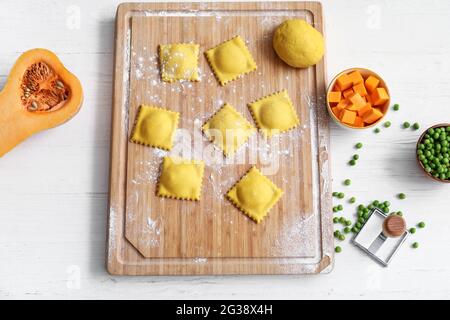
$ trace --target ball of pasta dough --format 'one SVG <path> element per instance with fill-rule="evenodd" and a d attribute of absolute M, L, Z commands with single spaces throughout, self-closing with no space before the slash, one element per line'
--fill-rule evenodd
<path fill-rule="evenodd" d="M 300 19 L 291 19 L 285 21 L 277 27 L 273 37 L 273 46 L 278 56 L 290 66 L 298 68 L 305 68 L 317 64 L 322 58 L 324 54 L 324 40 L 322 34 L 304 20 Z"/>

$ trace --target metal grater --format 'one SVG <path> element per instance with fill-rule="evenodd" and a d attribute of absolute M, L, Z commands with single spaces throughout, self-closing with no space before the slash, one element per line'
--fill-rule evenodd
<path fill-rule="evenodd" d="M 387 237 L 383 231 L 383 224 L 388 215 L 376 208 L 371 211 L 371 212 L 369 217 L 359 231 L 352 240 L 355 245 L 360 248 L 371 257 L 384 266 L 387 267 L 392 259 L 409 235 L 409 231 L 405 229 L 405 230 L 399 237 Z"/>

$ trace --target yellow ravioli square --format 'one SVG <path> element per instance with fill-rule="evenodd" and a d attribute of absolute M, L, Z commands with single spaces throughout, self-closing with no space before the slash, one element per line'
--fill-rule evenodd
<path fill-rule="evenodd" d="M 157 187 L 157 195 L 163 197 L 185 200 L 200 200 L 204 167 L 204 163 L 201 161 L 187 160 L 179 158 L 164 157 L 162 168 Z"/>
<path fill-rule="evenodd" d="M 276 186 L 273 182 L 262 174 L 256 167 L 253 167 L 227 192 L 226 197 L 240 210 L 258 223 L 266 216 L 269 211 L 278 201 L 284 192 Z"/>
<path fill-rule="evenodd" d="M 197 44 L 168 44 L 168 45 L 159 45 L 159 59 L 160 63 L 162 80 L 166 82 L 173 82 L 178 80 L 199 81 L 198 65 L 199 45 Z"/>
<path fill-rule="evenodd" d="M 169 151 L 173 146 L 173 142 L 179 119 L 179 113 L 149 105 L 141 105 L 137 115 L 130 139 L 132 142 Z"/>
<path fill-rule="evenodd" d="M 237 36 L 205 52 L 208 61 L 219 83 L 223 86 L 227 83 L 240 77 L 241 76 L 257 69 L 257 66 L 251 54 L 240 36 Z"/>
<path fill-rule="evenodd" d="M 248 106 L 257 126 L 266 136 L 270 137 L 274 134 L 280 132 L 285 132 L 298 126 L 299 120 L 297 113 L 286 90 L 282 90 L 257 100 L 257 101 L 250 103 Z"/>
<path fill-rule="evenodd" d="M 249 137 L 255 130 L 253 126 L 236 110 L 230 104 L 224 104 L 224 106 L 218 111 L 202 126 L 202 130 L 209 140 L 222 149 L 225 156 L 232 154 L 243 144 L 247 141 Z"/>

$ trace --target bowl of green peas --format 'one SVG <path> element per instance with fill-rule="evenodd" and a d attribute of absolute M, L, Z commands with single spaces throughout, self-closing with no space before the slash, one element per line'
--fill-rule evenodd
<path fill-rule="evenodd" d="M 419 165 L 428 177 L 432 178 L 433 180 L 446 183 L 450 183 L 450 123 L 442 124 L 435 125 L 427 129 L 421 136 L 418 141 L 416 149 L 416 154 Z"/>

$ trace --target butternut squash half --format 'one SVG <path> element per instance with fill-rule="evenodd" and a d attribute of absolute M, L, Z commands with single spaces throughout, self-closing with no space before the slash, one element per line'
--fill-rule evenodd
<path fill-rule="evenodd" d="M 45 49 L 33 49 L 22 54 L 15 63 L 0 94 L 0 157 L 9 151 L 21 142 L 36 133 L 59 125 L 71 119 L 80 109 L 83 99 L 82 87 L 79 80 L 70 72 L 64 66 L 55 54 Z"/>

